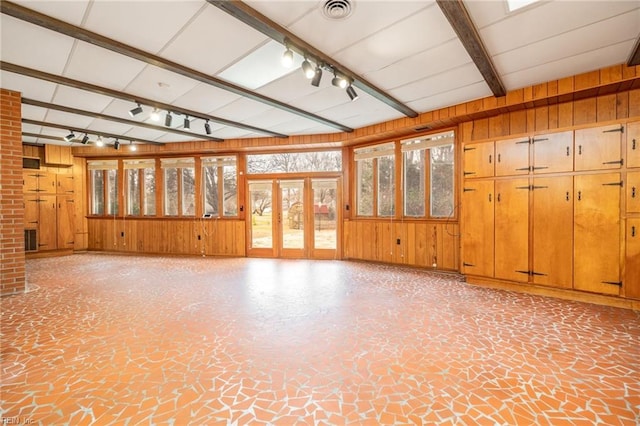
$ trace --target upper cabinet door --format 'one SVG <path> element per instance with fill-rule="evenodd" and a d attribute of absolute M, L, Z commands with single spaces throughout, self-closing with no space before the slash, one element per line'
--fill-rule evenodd
<path fill-rule="evenodd" d="M 624 127 L 619 124 L 595 128 L 575 130 L 575 170 L 579 171 L 609 169 L 618 169 L 622 166 L 621 147 L 621 142 L 623 137 Z"/>
<path fill-rule="evenodd" d="M 463 172 L 465 178 L 488 177 L 494 176 L 495 155 L 494 152 L 494 142 L 486 142 L 482 143 L 465 145 L 463 149 Z"/>
<path fill-rule="evenodd" d="M 565 172 L 569 172 L 573 170 L 573 131 L 567 131 L 565 132 L 555 133 L 535 136 L 532 140 L 533 148 L 533 170 L 534 174 Z"/>
<path fill-rule="evenodd" d="M 495 153 L 496 157 L 495 172 L 496 176 L 503 176 L 528 174 L 530 170 L 529 165 L 529 151 L 530 139 L 527 137 L 497 141 L 495 142 Z"/>
<path fill-rule="evenodd" d="M 640 122 L 635 122 L 627 125 L 626 132 L 627 144 L 627 167 L 631 168 L 640 167 Z"/>
<path fill-rule="evenodd" d="M 628 172 L 627 174 L 626 189 L 625 187 L 626 195 L 626 209 L 628 213 L 640 213 L 640 171 L 633 172 Z"/>

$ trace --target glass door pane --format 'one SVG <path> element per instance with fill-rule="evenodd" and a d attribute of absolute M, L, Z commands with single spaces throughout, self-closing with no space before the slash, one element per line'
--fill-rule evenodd
<path fill-rule="evenodd" d="M 257 181 L 249 183 L 250 213 L 251 238 L 250 243 L 250 248 L 273 248 L 273 236 L 272 181 Z"/>
<path fill-rule="evenodd" d="M 336 212 L 337 202 L 337 179 L 313 179 L 312 182 L 314 210 L 313 221 L 314 249 L 329 249 L 333 250 L 337 249 L 337 216 Z"/>
<path fill-rule="evenodd" d="M 282 249 L 304 249 L 305 245 L 305 240 L 304 221 L 305 217 L 304 212 L 304 180 L 281 180 L 279 184 L 281 195 L 280 200 L 282 243 Z"/>

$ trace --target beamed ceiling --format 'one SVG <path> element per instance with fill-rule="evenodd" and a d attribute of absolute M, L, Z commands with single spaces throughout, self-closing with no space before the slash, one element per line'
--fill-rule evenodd
<path fill-rule="evenodd" d="M 501 96 L 511 90 L 619 64 L 639 65 L 640 1 L 538 1 L 510 13 L 506 0 L 468 1 L 291 0 L 209 1 L 172 0 L 115 1 L 99 0 L 1 1 L 1 87 L 23 93 L 23 140 L 28 143 L 69 144 L 61 139 L 73 129 L 79 140 L 86 131 L 93 142 L 98 135 L 155 144 L 201 140 L 218 140 L 343 132 L 488 96 Z M 305 56 L 323 70 L 321 81 L 314 87 L 299 68 Z M 350 81 L 359 98 L 352 102 L 345 89 L 332 86 L 333 73 Z M 287 69 L 280 64 L 286 46 L 294 52 L 294 65 Z M 350 7 L 349 16 L 331 19 L 323 12 L 341 13 Z M 140 104 L 144 112 L 131 117 L 128 111 Z M 152 121 L 149 114 L 157 108 L 161 121 Z M 172 118 L 170 126 L 164 125 L 168 110 Z M 190 129 L 185 129 L 185 117 L 190 118 Z M 210 134 L 205 133 L 205 123 L 209 124 Z"/>

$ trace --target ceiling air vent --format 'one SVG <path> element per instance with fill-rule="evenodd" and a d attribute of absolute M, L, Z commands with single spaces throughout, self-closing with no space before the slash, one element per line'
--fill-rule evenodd
<path fill-rule="evenodd" d="M 326 0 L 322 5 L 322 12 L 325 17 L 332 20 L 340 20 L 348 18 L 352 14 L 353 8 L 351 1 L 347 0 Z"/>

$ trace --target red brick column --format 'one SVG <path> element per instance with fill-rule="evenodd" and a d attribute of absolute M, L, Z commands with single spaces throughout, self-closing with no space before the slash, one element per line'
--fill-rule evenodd
<path fill-rule="evenodd" d="M 21 93 L 0 89 L 0 295 L 6 295 L 24 292 L 26 287 L 25 274 L 24 225 L 22 155 L 21 118 Z"/>

